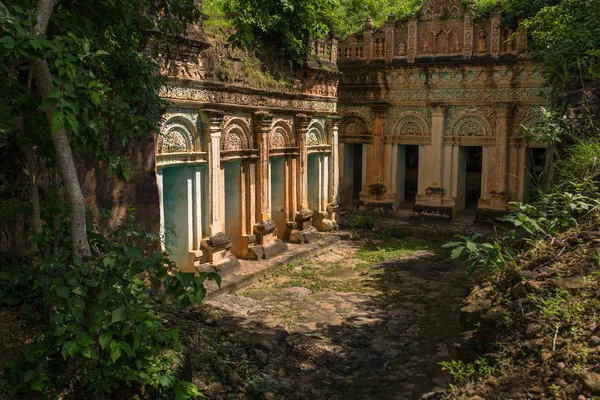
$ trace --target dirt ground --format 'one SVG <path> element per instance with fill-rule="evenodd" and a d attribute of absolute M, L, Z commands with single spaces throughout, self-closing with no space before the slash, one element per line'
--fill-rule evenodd
<path fill-rule="evenodd" d="M 332 247 L 287 266 L 274 277 L 233 295 L 224 293 L 205 305 L 217 315 L 219 325 L 250 341 L 258 347 L 256 354 L 264 365 L 261 375 L 283 390 L 266 393 L 266 398 L 300 399 L 418 399 L 435 389 L 447 387 L 451 379 L 443 373 L 438 363 L 449 359 L 448 344 L 460 333 L 459 316 L 462 300 L 468 292 L 468 283 L 463 269 L 454 265 L 437 245 L 414 239 L 383 237 L 340 242 Z"/>

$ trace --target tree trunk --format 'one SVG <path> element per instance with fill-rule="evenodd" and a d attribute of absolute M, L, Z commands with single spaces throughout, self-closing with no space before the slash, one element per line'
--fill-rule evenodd
<path fill-rule="evenodd" d="M 85 203 L 78 178 L 73 155 L 68 136 L 64 128 L 52 134 L 52 140 L 54 145 L 56 158 L 58 163 L 66 193 L 67 200 L 70 207 L 70 211 L 72 246 L 73 255 L 84 257 L 91 255 L 86 228 L 86 216 Z M 52 87 L 50 71 L 46 60 L 35 59 L 30 61 L 35 75 L 38 89 L 43 101 L 49 97 Z M 39 34 L 45 34 L 47 29 L 50 17 L 56 0 L 40 0 L 37 5 L 36 10 L 37 23 L 33 31 Z M 51 130 L 55 108 L 50 108 L 45 112 L 48 124 Z"/>

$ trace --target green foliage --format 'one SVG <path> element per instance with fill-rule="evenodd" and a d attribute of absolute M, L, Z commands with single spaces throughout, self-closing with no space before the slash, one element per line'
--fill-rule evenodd
<path fill-rule="evenodd" d="M 362 34 L 363 25 L 367 17 L 371 17 L 376 28 L 380 28 L 392 13 L 396 15 L 396 19 L 400 24 L 412 17 L 416 16 L 422 5 L 424 0 L 339 0 L 339 5 L 336 9 L 335 16 L 334 28 L 337 34 L 343 39 L 353 34 L 357 33 Z"/>
<path fill-rule="evenodd" d="M 31 391 L 39 391 L 49 398 L 59 398 L 61 392 L 67 388 L 78 398 L 108 394 L 125 385 L 136 385 L 141 387 L 171 389 L 178 399 L 193 398 L 199 394 L 194 385 L 178 380 L 177 367 L 182 361 L 182 350 L 177 330 L 165 327 L 156 312 L 159 298 L 164 294 L 173 295 L 181 308 L 201 302 L 206 293 L 203 283 L 207 279 L 221 280 L 216 273 L 204 273 L 197 276 L 178 272 L 174 264 L 159 252 L 148 250 L 155 246 L 157 238 L 153 235 L 143 234 L 130 220 L 120 228 L 110 232 L 107 236 L 96 234 L 90 235 L 94 256 L 86 261 L 76 257 L 48 258 L 37 268 L 35 282 L 25 290 L 44 294 L 45 309 L 54 309 L 52 317 L 45 332 L 37 336 L 27 348 L 25 357 L 8 363 L 0 389 L 10 397 L 19 398 Z"/>
<path fill-rule="evenodd" d="M 560 3 L 561 0 L 531 0 L 527 1 L 517 0 L 502 0 L 501 4 L 504 17 L 507 22 L 514 22 L 521 18 L 527 18 L 535 16 L 537 13 L 545 7 L 554 6 Z"/>
<path fill-rule="evenodd" d="M 509 203 L 515 212 L 501 219 L 502 221 L 510 223 L 516 228 L 525 231 L 531 238 L 551 237 L 568 228 L 578 226 L 577 217 L 594 210 L 598 209 L 599 205 L 598 200 L 576 193 L 574 194 L 557 190 L 540 196 L 534 204 Z"/>
<path fill-rule="evenodd" d="M 360 213 L 356 217 L 351 223 L 350 225 L 354 232 L 369 231 L 373 229 L 375 225 L 375 221 L 373 217 Z"/>
<path fill-rule="evenodd" d="M 462 241 L 451 242 L 444 244 L 443 248 L 452 249 L 451 258 L 458 263 L 467 263 L 466 271 L 469 278 L 479 271 L 486 276 L 493 275 L 504 270 L 510 263 L 515 263 L 512 259 L 513 251 L 503 245 L 503 241 L 507 239 L 513 239 L 512 235 L 506 238 L 499 239 L 493 238 L 490 243 L 481 243 L 477 241 L 482 238 L 481 234 L 477 233 L 470 237 L 456 236 Z"/>
<path fill-rule="evenodd" d="M 598 22 L 600 18 L 600 0 L 563 0 L 559 2 L 549 2 L 551 6 L 543 8 L 525 23 L 530 32 L 534 46 L 536 57 L 542 61 L 549 79 L 556 88 L 561 89 L 574 77 L 583 79 L 596 78 L 600 76 L 600 36 L 598 32 Z"/>
<path fill-rule="evenodd" d="M 310 38 L 322 39 L 330 32 L 333 20 L 333 11 L 337 3 L 333 0 L 231 0 L 223 3 L 226 13 L 232 21 L 237 31 L 229 40 L 233 47 L 248 48 L 259 44 L 268 48 L 277 48 L 281 55 L 298 64 L 302 64 L 307 52 L 307 45 Z"/>
<path fill-rule="evenodd" d="M 470 4 L 471 6 L 473 19 L 478 20 L 489 17 L 492 12 L 498 4 L 497 0 L 477 0 L 473 1 L 469 0 L 463 0 L 462 2 L 465 6 Z"/>
<path fill-rule="evenodd" d="M 126 180 L 130 177 L 129 166 L 111 151 L 111 144 L 125 145 L 135 137 L 148 137 L 160 119 L 164 105 L 158 94 L 162 79 L 156 73 L 156 64 L 147 54 L 148 44 L 159 39 L 158 33 L 182 33 L 189 23 L 200 17 L 192 0 L 174 2 L 168 1 L 135 0 L 126 2 L 98 1 L 73 2 L 65 0 L 58 0 L 51 17 L 47 35 L 42 36 L 31 32 L 36 20 L 33 10 L 35 3 L 29 0 L 18 0 L 9 3 L 6 10 L 0 7 L 0 69 L 6 72 L 0 75 L 0 138 L 17 132 L 15 125 L 17 118 L 22 118 L 23 145 L 42 146 L 41 152 L 52 160 L 54 151 L 48 139 L 50 130 L 56 131 L 64 127 L 69 134 L 72 146 L 106 163 L 117 176 Z M 22 67 L 34 58 L 46 59 L 52 75 L 52 91 L 49 99 L 42 101 L 35 84 Z M 54 110 L 50 129 L 43 111 Z"/>
<path fill-rule="evenodd" d="M 459 360 L 453 360 L 439 363 L 444 371 L 448 371 L 456 384 L 466 384 L 480 382 L 491 376 L 496 371 L 493 367 L 489 365 L 487 359 L 483 358 L 479 358 L 473 363 L 466 364 Z"/>
<path fill-rule="evenodd" d="M 567 148 L 560 161 L 557 167 L 562 178 L 567 181 L 574 182 L 592 182 L 599 179 L 600 173 L 600 137 L 591 135 L 583 138 L 576 138 L 574 143 Z"/>

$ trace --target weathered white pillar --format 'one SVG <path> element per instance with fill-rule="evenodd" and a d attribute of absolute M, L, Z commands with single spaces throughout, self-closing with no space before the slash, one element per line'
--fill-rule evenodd
<path fill-rule="evenodd" d="M 328 131 L 328 141 L 331 146 L 330 164 L 329 173 L 330 171 L 329 199 L 330 205 L 339 207 L 340 169 L 340 165 L 343 161 L 340 157 L 344 155 L 340 153 L 339 134 L 339 124 L 341 119 L 338 117 L 333 117 L 328 119 L 327 127 Z"/>
<path fill-rule="evenodd" d="M 273 117 L 270 113 L 263 111 L 254 113 L 254 125 L 256 140 L 260 153 L 260 157 L 257 172 L 257 198 L 256 202 L 257 206 L 257 219 L 259 222 L 271 219 L 270 190 L 269 157 L 269 135 Z"/>
<path fill-rule="evenodd" d="M 160 212 L 160 221 L 159 232 L 161 244 L 161 251 L 164 252 L 166 251 L 165 242 L 165 223 L 164 200 L 164 182 L 163 169 L 159 168 L 157 171 L 157 182 L 159 198 Z"/>
<path fill-rule="evenodd" d="M 200 166 L 196 166 L 194 169 L 193 200 L 193 210 L 194 222 L 193 243 L 191 249 L 196 250 L 201 250 L 201 243 L 203 235 L 202 228 L 203 219 L 202 212 L 202 190 L 203 184 L 202 171 Z"/>
<path fill-rule="evenodd" d="M 437 106 L 432 108 L 432 144 L 434 157 L 433 162 L 434 166 L 431 185 L 433 187 L 441 187 L 443 179 L 444 161 L 444 140 L 445 130 L 444 126 L 445 118 L 445 106 Z"/>
<path fill-rule="evenodd" d="M 209 121 L 208 136 L 208 182 L 210 190 L 208 194 L 209 220 L 210 234 L 213 235 L 220 232 L 224 232 L 224 222 L 221 217 L 224 203 L 220 196 L 223 191 L 222 188 L 220 153 L 221 149 L 221 138 L 224 113 L 216 110 L 203 110 L 202 112 L 207 116 Z"/>
<path fill-rule="evenodd" d="M 307 140 L 310 121 L 309 117 L 303 114 L 298 114 L 295 121 L 296 131 L 300 153 L 299 157 L 298 180 L 298 211 L 308 210 L 308 185 L 307 181 L 308 161 L 308 151 Z"/>
<path fill-rule="evenodd" d="M 506 193 L 507 189 L 507 177 L 508 155 L 508 146 L 511 112 L 508 106 L 497 109 L 496 134 L 496 153 L 497 175 L 495 189 L 497 193 Z"/>

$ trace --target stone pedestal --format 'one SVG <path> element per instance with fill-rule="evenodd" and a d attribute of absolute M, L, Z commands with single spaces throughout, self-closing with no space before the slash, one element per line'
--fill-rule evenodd
<path fill-rule="evenodd" d="M 215 268 L 221 271 L 230 271 L 239 268 L 240 265 L 238 259 L 230 253 L 231 245 L 231 238 L 222 232 L 219 232 L 202 241 L 202 258 L 196 261 L 195 266 L 200 272 L 207 271 L 213 271 Z"/>
<path fill-rule="evenodd" d="M 426 195 L 422 197 L 417 197 L 417 203 L 414 208 L 414 214 L 417 218 L 451 220 L 453 218 L 455 211 L 455 207 L 444 201 L 445 190 L 443 188 L 435 187 L 431 187 L 426 190 Z"/>
<path fill-rule="evenodd" d="M 249 252 L 247 258 L 253 260 L 259 260 L 271 258 L 286 251 L 288 248 L 286 244 L 277 238 L 277 228 L 275 223 L 272 219 L 267 219 L 254 226 L 254 232 L 256 240 L 254 246 L 249 246 Z"/>
<path fill-rule="evenodd" d="M 303 210 L 296 213 L 295 224 L 295 229 L 291 231 L 290 238 L 290 242 L 297 244 L 307 244 L 322 240 L 322 237 L 314 226 L 312 226 L 312 221 L 315 214 L 311 211 L 307 210 Z"/>

